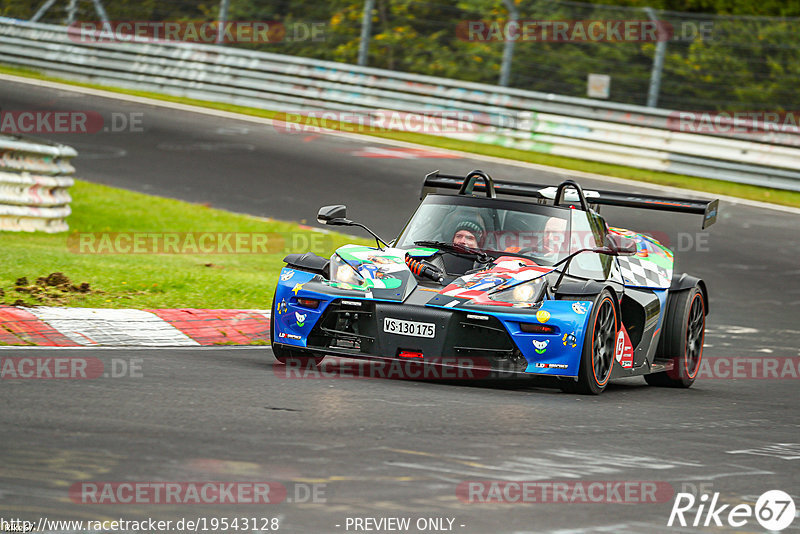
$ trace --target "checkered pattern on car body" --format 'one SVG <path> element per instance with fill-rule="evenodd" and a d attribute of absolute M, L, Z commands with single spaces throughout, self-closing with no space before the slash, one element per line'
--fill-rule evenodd
<path fill-rule="evenodd" d="M 669 288 L 671 281 L 671 273 L 667 269 L 656 264 L 652 261 L 636 256 L 620 256 L 618 259 L 620 272 L 626 285 L 642 287 L 650 287 Z"/>

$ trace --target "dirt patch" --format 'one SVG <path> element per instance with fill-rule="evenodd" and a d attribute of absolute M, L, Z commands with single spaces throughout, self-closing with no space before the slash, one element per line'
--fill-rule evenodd
<path fill-rule="evenodd" d="M 61 272 L 55 272 L 45 276 L 38 277 L 33 285 L 29 282 L 27 277 L 21 277 L 16 280 L 13 292 L 29 296 L 31 300 L 38 304 L 47 305 L 61 305 L 66 303 L 77 294 L 103 293 L 102 291 L 92 289 L 89 283 L 85 282 L 75 284 L 65 275 Z M 19 298 L 9 303 L 4 302 L 7 293 L 0 288 L 0 303 L 16 306 L 24 306 L 30 304 Z M 8 294 L 9 300 L 12 294 Z"/>

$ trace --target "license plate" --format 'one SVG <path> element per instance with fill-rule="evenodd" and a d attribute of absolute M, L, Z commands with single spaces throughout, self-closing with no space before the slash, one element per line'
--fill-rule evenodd
<path fill-rule="evenodd" d="M 418 337 L 433 338 L 435 335 L 435 324 L 396 319 L 388 317 L 384 319 L 384 332 L 394 334 Z"/>

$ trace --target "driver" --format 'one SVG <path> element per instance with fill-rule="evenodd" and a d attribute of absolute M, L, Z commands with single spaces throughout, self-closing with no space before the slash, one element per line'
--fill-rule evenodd
<path fill-rule="evenodd" d="M 562 251 L 566 243 L 565 243 L 567 224 L 567 220 L 557 217 L 552 217 L 546 222 L 542 236 L 540 252 L 543 257 L 550 259 L 554 259 L 558 257 Z"/>
<path fill-rule="evenodd" d="M 453 245 L 459 245 L 474 248 L 479 248 L 479 245 L 485 233 L 485 227 L 480 219 L 465 219 L 458 223 L 454 229 L 452 241 Z"/>

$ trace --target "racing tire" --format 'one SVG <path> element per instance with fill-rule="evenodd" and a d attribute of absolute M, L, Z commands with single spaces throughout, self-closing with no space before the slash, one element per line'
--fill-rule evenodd
<path fill-rule="evenodd" d="M 615 358 L 615 350 L 617 335 L 619 331 L 620 322 L 613 296 L 608 290 L 604 290 L 596 297 L 588 323 L 589 327 L 585 336 L 577 381 L 564 381 L 559 384 L 563 392 L 591 395 L 598 395 L 604 391 L 610 378 Z"/>
<path fill-rule="evenodd" d="M 698 285 L 689 290 L 682 291 L 672 295 L 664 322 L 664 330 L 658 346 L 657 359 L 667 361 L 668 370 L 643 376 L 650 386 L 681 388 L 688 388 L 693 384 L 698 374 L 702 357 L 705 327 L 706 304 L 704 294 Z"/>
<path fill-rule="evenodd" d="M 276 292 L 273 296 L 273 303 L 270 315 L 270 339 L 272 352 L 276 360 L 280 363 L 286 365 L 291 365 L 298 368 L 310 365 L 317 366 L 324 360 L 325 356 L 317 356 L 305 351 L 297 349 L 290 349 L 280 344 L 276 344 L 274 340 L 275 322 L 275 318 L 277 311 Z"/>

